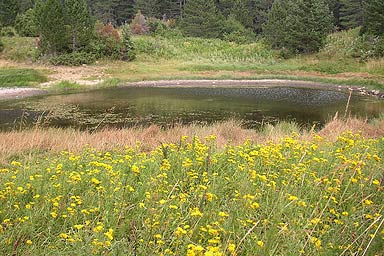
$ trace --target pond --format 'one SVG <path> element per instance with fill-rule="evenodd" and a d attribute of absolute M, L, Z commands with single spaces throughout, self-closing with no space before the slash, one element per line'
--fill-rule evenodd
<path fill-rule="evenodd" d="M 129 127 L 137 125 L 147 126 L 151 124 L 157 124 L 164 127 L 180 124 L 199 123 L 204 124 L 231 119 L 241 119 L 246 127 L 253 128 L 267 122 L 272 123 L 281 120 L 292 120 L 303 125 L 323 124 L 338 112 L 340 116 L 344 116 L 349 94 L 341 91 L 286 87 L 243 87 L 239 88 L 221 87 L 216 88 L 206 87 L 120 87 L 69 94 L 37 96 L 25 99 L 0 102 L 0 130 L 16 129 L 39 125 L 58 127 L 71 127 L 83 129 L 91 129 L 103 127 Z M 373 118 L 384 112 L 384 101 L 369 97 L 353 95 L 350 102 L 349 113 L 353 116 Z"/>

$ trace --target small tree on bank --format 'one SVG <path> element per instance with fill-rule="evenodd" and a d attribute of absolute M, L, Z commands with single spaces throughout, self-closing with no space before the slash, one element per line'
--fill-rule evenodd
<path fill-rule="evenodd" d="M 271 10 L 268 16 L 268 20 L 264 27 L 264 35 L 274 48 L 284 48 L 293 52 L 304 53 L 317 52 L 323 45 L 327 34 L 331 31 L 332 23 L 331 13 L 328 6 L 324 0 L 276 0 L 273 5 Z"/>

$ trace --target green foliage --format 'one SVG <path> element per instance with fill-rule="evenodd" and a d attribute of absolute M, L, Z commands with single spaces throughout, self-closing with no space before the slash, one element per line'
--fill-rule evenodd
<path fill-rule="evenodd" d="M 382 0 L 366 0 L 364 6 L 364 10 L 363 15 L 364 13 L 363 32 L 364 32 L 378 36 L 383 36 L 384 38 L 384 1 Z"/>
<path fill-rule="evenodd" d="M 115 0 L 111 1 L 103 0 L 87 0 L 88 6 L 90 7 L 92 15 L 96 17 L 97 20 L 99 20 L 105 24 L 110 23 L 114 25 L 121 25 L 125 23 L 133 18 L 135 12 L 134 8 L 134 4 L 135 0 Z"/>
<path fill-rule="evenodd" d="M 1 68 L 0 71 L 0 87 L 13 87 L 30 86 L 41 83 L 47 81 L 47 78 L 42 74 L 38 71 L 30 69 L 23 69 L 5 68 Z"/>
<path fill-rule="evenodd" d="M 160 19 L 175 18 L 179 16 L 180 14 L 180 5 L 178 0 L 136 0 L 135 3 L 135 10 L 140 11 L 146 16 L 149 17 L 155 17 Z"/>
<path fill-rule="evenodd" d="M 341 59 L 345 58 L 349 58 L 353 57 L 354 53 L 357 43 L 360 39 L 359 40 L 360 27 L 330 34 L 327 37 L 325 45 L 321 50 L 320 53 L 324 55 L 328 58 L 336 57 Z"/>
<path fill-rule="evenodd" d="M 13 26 L 15 21 L 16 16 L 18 11 L 18 0 L 1 0 L 0 3 L 0 24 L 2 24 L 4 26 Z"/>
<path fill-rule="evenodd" d="M 224 21 L 223 32 L 223 39 L 227 41 L 234 42 L 242 44 L 243 43 L 248 43 L 254 40 L 255 38 L 254 32 L 249 29 L 246 29 L 242 24 L 242 23 L 237 20 L 231 15 Z"/>
<path fill-rule="evenodd" d="M 16 18 L 15 24 L 15 28 L 17 32 L 20 36 L 30 37 L 34 37 L 38 36 L 38 28 L 37 28 L 35 15 L 33 9 L 28 9 L 26 12 L 21 14 L 19 13 Z"/>
<path fill-rule="evenodd" d="M 79 66 L 85 64 L 91 64 L 95 62 L 96 61 L 96 57 L 93 53 L 81 52 L 73 52 L 69 53 L 63 53 L 57 56 L 51 57 L 48 61 L 53 65 L 58 65 L 75 66 Z"/>
<path fill-rule="evenodd" d="M 363 2 L 366 0 L 340 0 L 339 13 L 339 26 L 343 29 L 348 29 L 357 27 L 362 25 L 363 19 Z"/>
<path fill-rule="evenodd" d="M 134 41 L 138 58 L 145 59 L 173 59 L 185 61 L 196 61 L 199 63 L 231 63 L 269 63 L 273 61 L 273 52 L 270 48 L 260 41 L 249 44 L 238 44 L 217 39 L 189 38 L 169 37 L 171 38 L 157 37 L 142 36 L 140 37 L 134 37 Z"/>
<path fill-rule="evenodd" d="M 92 53 L 98 58 L 107 57 L 113 59 L 122 59 L 122 55 L 124 47 L 121 40 L 118 30 L 110 23 L 105 25 L 99 24 L 96 27 L 96 36 L 91 42 L 85 50 Z"/>
<path fill-rule="evenodd" d="M 29 37 L 3 37 L 2 40 L 4 44 L 4 49 L 1 55 L 2 58 L 11 60 L 16 61 L 28 62 L 37 60 L 39 56 L 40 52 L 36 47 L 36 39 Z"/>
<path fill-rule="evenodd" d="M 330 31 L 332 25 L 330 12 L 327 4 L 322 0 L 310 0 L 306 1 L 302 0 L 290 0 L 286 1 L 278 0 L 274 2 L 268 17 L 268 21 L 264 27 L 264 34 L 273 47 L 280 48 L 285 48 L 293 52 L 306 53 L 318 51 L 324 44 L 327 35 Z"/>
<path fill-rule="evenodd" d="M 134 44 L 132 40 L 132 35 L 130 27 L 128 24 L 126 24 L 122 26 L 122 43 L 124 47 L 123 50 L 122 55 L 122 59 L 130 61 L 135 59 L 136 57 L 135 49 Z"/>
<path fill-rule="evenodd" d="M 183 16 L 180 24 L 181 28 L 186 35 L 190 36 L 210 38 L 219 38 L 222 34 L 222 29 L 224 18 L 215 5 L 214 0 L 189 0 L 184 7 Z"/>
<path fill-rule="evenodd" d="M 268 18 L 268 14 L 271 8 L 273 3 L 276 0 L 234 0 L 233 6 L 231 10 L 231 14 L 247 28 L 249 28 L 257 33 L 261 33 L 263 29 L 263 25 L 264 25 Z"/>
<path fill-rule="evenodd" d="M 150 18 L 149 18 L 147 23 L 149 28 L 149 32 L 154 35 L 163 33 L 167 28 L 167 23 L 159 19 L 152 17 Z"/>
<path fill-rule="evenodd" d="M 380 57 L 384 55 L 383 48 L 383 39 L 379 37 L 367 34 L 362 34 L 364 35 L 359 36 L 355 42 L 353 50 L 352 57 L 358 58 L 362 61 L 366 61 L 372 58 L 376 57 Z"/>
<path fill-rule="evenodd" d="M 62 4 L 60 0 L 39 0 L 36 2 L 35 9 L 36 19 L 38 28 L 41 35 L 41 48 L 43 53 L 48 53 L 54 55 L 56 55 L 67 51 L 68 45 L 68 28 L 65 23 L 64 9 Z"/>
<path fill-rule="evenodd" d="M 0 54 L 4 49 L 4 44 L 1 39 L 0 37 Z"/>
<path fill-rule="evenodd" d="M 0 35 L 0 36 L 9 37 L 13 37 L 17 35 L 15 28 L 10 26 L 8 26 L 1 28 Z"/>
<path fill-rule="evenodd" d="M 144 15 L 148 17 L 160 17 L 159 15 L 158 0 L 136 0 L 135 3 L 135 8 L 136 10 L 141 12 Z"/>
<path fill-rule="evenodd" d="M 83 48 L 88 45 L 93 35 L 94 23 L 93 23 L 85 0 L 65 0 L 65 10 L 66 24 L 69 26 L 71 46 L 71 51 L 77 51 Z"/>
<path fill-rule="evenodd" d="M 63 80 L 65 81 L 58 82 L 60 83 L 55 84 L 49 88 L 49 90 L 54 91 L 64 92 L 67 91 L 73 91 L 82 89 L 82 86 L 79 84 L 74 82 Z"/>

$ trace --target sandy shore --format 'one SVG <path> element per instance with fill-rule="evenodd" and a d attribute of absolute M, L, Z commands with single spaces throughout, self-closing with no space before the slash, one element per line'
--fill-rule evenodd
<path fill-rule="evenodd" d="M 0 99 L 16 99 L 21 98 L 38 95 L 45 94 L 48 92 L 45 90 L 40 89 L 36 88 L 0 88 Z"/>

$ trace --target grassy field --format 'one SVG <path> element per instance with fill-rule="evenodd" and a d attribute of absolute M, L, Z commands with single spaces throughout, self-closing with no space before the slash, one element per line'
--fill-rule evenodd
<path fill-rule="evenodd" d="M 182 136 L 177 143 L 164 143 L 152 150 L 146 151 L 140 150 L 140 145 L 123 147 L 108 151 L 90 148 L 77 152 L 48 153 L 39 157 L 15 159 L 0 167 L 0 255 L 163 255 L 381 255 L 384 244 L 384 225 L 383 212 L 384 202 L 383 171 L 384 139 L 365 139 L 360 135 L 345 131 L 332 142 L 318 135 L 313 135 L 312 139 L 303 141 L 294 133 L 275 142 L 270 141 L 260 144 L 248 141 L 236 146 L 217 147 L 216 135 L 209 135 L 202 138 Z"/>

